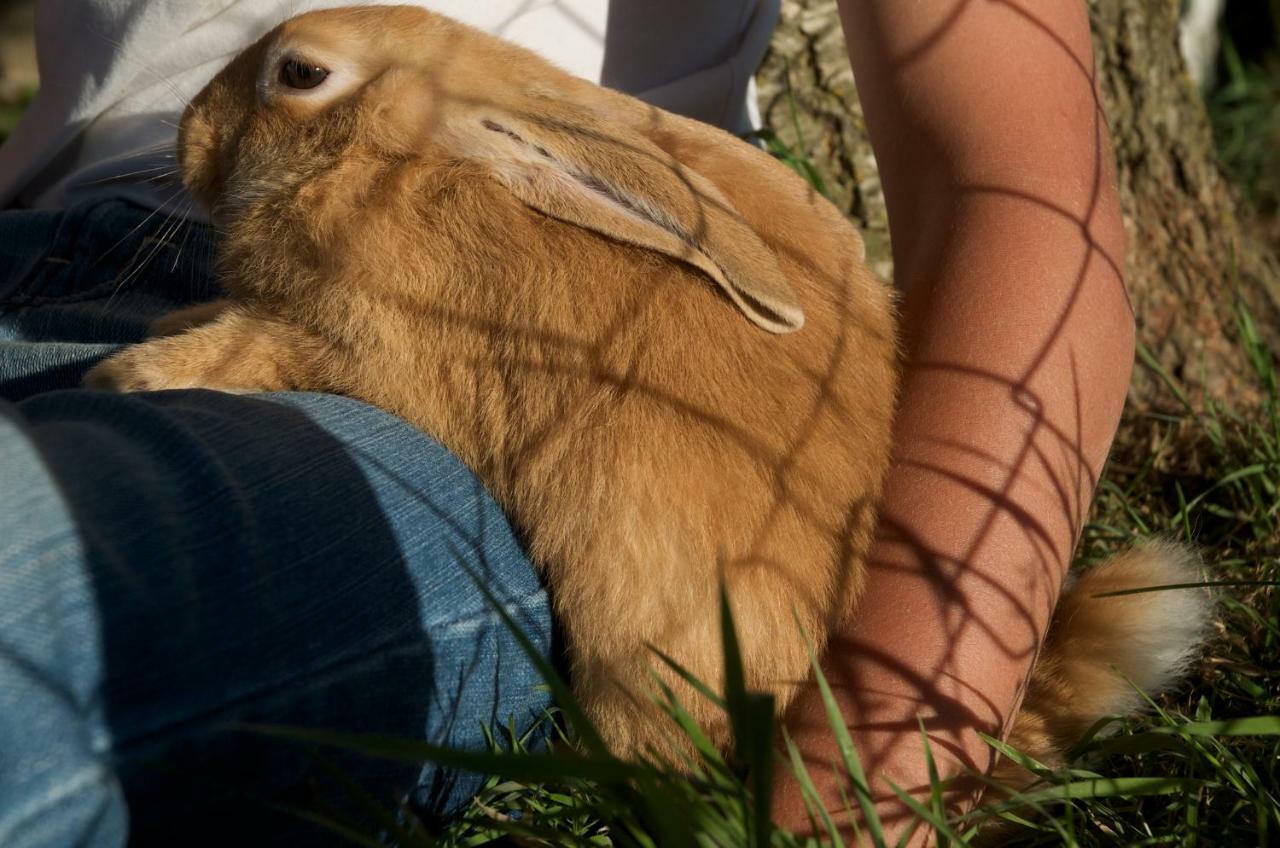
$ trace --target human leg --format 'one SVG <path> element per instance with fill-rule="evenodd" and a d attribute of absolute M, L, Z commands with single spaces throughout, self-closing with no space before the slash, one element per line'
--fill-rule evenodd
<path fill-rule="evenodd" d="M 146 291 L 147 281 L 117 298 L 129 311 L 128 320 L 105 319 L 82 294 L 109 290 L 46 277 L 37 288 L 27 276 L 17 288 L 10 277 L 0 335 L 0 387 L 25 401 L 1 406 L 0 503 L 5 504 L 0 540 L 27 539 L 22 548 L 0 544 L 0 648 L 0 693 L 23 708 L 0 715 L 0 735 L 28 742 L 28 753 L 0 757 L 0 811 L 18 810 L 41 793 L 60 792 L 85 809 L 58 818 L 89 845 L 118 845 L 122 824 L 98 833 L 83 822 L 120 823 L 127 802 L 134 843 L 162 842 L 180 825 L 186 841 L 279 841 L 280 820 L 260 817 L 254 800 L 306 795 L 306 758 L 293 749 L 224 729 L 229 722 L 260 722 L 382 732 L 466 747 L 482 745 L 484 724 L 527 723 L 548 704 L 531 667 L 467 573 L 478 573 L 545 653 L 551 649 L 546 597 L 501 513 L 468 472 L 434 442 L 400 420 L 353 400 L 317 395 L 235 397 L 208 392 L 111 395 L 80 391 L 37 393 L 32 390 L 71 383 L 126 330 L 138 337 L 153 317 L 138 303 L 183 299 Z M 351 762 L 356 778 L 390 796 L 410 794 L 429 811 L 445 811 L 475 790 L 476 780 L 443 771 Z M 42 832 L 30 815 L 3 819 L 0 826 L 33 844 L 68 844 Z M 39 750 L 71 753 L 34 787 L 24 777 Z M 100 780 L 99 798 L 68 788 L 77 769 Z M 54 345 L 61 358 L 42 371 L 41 346 Z M 242 831 L 251 819 L 269 820 L 271 830 Z M 14 291 L 26 292 L 28 306 L 13 307 Z M 37 352 L 27 361 L 13 355 L 15 347 Z M 40 706 L 60 698 L 63 711 Z"/>

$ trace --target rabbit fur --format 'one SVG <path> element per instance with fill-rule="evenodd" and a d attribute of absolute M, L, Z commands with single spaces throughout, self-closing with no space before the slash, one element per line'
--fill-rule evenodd
<path fill-rule="evenodd" d="M 220 230 L 217 270 L 228 300 L 164 319 L 166 335 L 125 350 L 90 371 L 87 386 L 121 391 L 206 387 L 236 391 L 321 390 L 354 396 L 398 414 L 439 439 L 475 471 L 508 513 L 548 582 L 565 635 L 574 692 L 609 744 L 622 754 L 672 754 L 673 725 L 647 698 L 656 671 L 722 749 L 732 741 L 726 715 L 654 660 L 654 647 L 718 690 L 723 682 L 717 589 L 723 581 L 737 624 L 748 688 L 772 692 L 781 711 L 809 669 L 807 639 L 820 651 L 828 631 L 855 604 L 889 453 L 898 364 L 893 297 L 865 266 L 860 236 L 835 208 L 771 156 L 720 131 L 570 76 L 525 50 L 416 7 L 360 7 L 311 13 L 289 20 L 236 57 L 189 105 L 180 124 L 179 153 L 186 185 Z M 314 89 L 290 88 L 282 68 L 294 60 L 329 71 Z"/>

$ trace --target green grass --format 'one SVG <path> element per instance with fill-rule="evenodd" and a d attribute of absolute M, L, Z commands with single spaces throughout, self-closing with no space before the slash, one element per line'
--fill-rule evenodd
<path fill-rule="evenodd" d="M 4 142 L 12 132 L 24 112 L 34 96 L 36 92 L 32 89 L 21 92 L 14 99 L 0 99 L 0 143 Z"/>
<path fill-rule="evenodd" d="M 1221 163 L 1224 169 L 1243 196 L 1265 215 L 1273 215 L 1280 211 L 1280 54 L 1272 54 L 1250 62 L 1242 57 L 1229 36 L 1224 35 L 1222 58 L 1223 76 L 1217 88 L 1206 100 Z"/>
<path fill-rule="evenodd" d="M 950 844 L 969 844 L 981 822 L 1002 821 L 1002 845 L 1167 846 L 1280 844 L 1280 390 L 1273 354 L 1262 345 L 1248 311 L 1238 311 L 1239 330 L 1266 402 L 1247 416 L 1217 403 L 1131 417 L 1122 431 L 1128 435 L 1108 468 L 1080 549 L 1085 566 L 1152 535 L 1179 536 L 1202 550 L 1210 580 L 1220 585 L 1219 632 L 1181 693 L 1152 702 L 1147 716 L 1107 721 L 1080 743 L 1074 760 L 1060 773 L 1025 762 L 1041 779 L 1022 796 L 990 803 L 962 818 L 945 820 L 936 796 L 913 809 Z M 365 814 L 365 826 L 299 813 L 360 845 L 374 826 L 396 825 L 403 845 L 780 846 L 829 844 L 830 838 L 803 839 L 771 828 L 766 815 L 772 753 L 766 744 L 738 750 L 729 762 L 714 751 L 668 690 L 655 694 L 699 753 L 687 778 L 662 764 L 633 766 L 610 758 L 574 708 L 545 718 L 554 740 L 552 754 L 527 752 L 528 737 L 500 728 L 491 753 L 461 754 L 401 740 L 276 730 L 301 742 L 417 761 L 429 758 L 495 775 L 461 817 L 432 834 L 419 824 L 406 824 L 348 785 Z M 744 739 L 771 740 L 771 704 L 744 691 L 731 628 L 725 630 L 728 690 L 723 701 Z M 861 768 L 833 704 L 828 706 L 854 790 L 846 805 L 863 807 Z M 1168 384 L 1174 397 L 1186 397 L 1148 354 L 1139 359 Z M 834 830 L 824 810 L 811 810 L 816 833 Z M 871 844 L 883 844 L 872 818 L 864 835 Z M 563 684 L 548 667 L 553 691 L 566 698 Z M 778 755 L 807 782 L 797 758 Z M 580 728 L 576 741 L 563 730 L 568 725 Z M 1021 756 L 991 739 L 1004 754 Z"/>

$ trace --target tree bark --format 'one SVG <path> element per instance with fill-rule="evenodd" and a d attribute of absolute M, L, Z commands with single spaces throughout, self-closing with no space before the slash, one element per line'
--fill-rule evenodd
<path fill-rule="evenodd" d="M 1237 292 L 1273 349 L 1280 349 L 1280 268 L 1273 246 L 1265 242 L 1250 210 L 1239 202 L 1217 165 L 1208 115 L 1177 48 L 1178 0 L 1089 0 L 1100 89 L 1115 148 L 1122 205 L 1131 242 L 1126 262 L 1126 279 L 1137 316 L 1140 340 L 1197 403 L 1207 395 L 1244 409 L 1257 403 L 1259 393 L 1236 324 Z M 780 23 L 757 81 L 764 121 L 780 138 L 811 158 L 836 204 L 862 228 L 873 267 L 887 278 L 893 273 L 886 217 L 874 157 L 868 144 L 834 0 L 784 0 Z M 1136 369 L 1130 402 L 1138 409 L 1168 405 L 1171 398 L 1160 380 L 1147 369 Z"/>

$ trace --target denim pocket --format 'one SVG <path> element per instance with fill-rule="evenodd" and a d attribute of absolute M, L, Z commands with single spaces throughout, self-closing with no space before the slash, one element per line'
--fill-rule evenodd
<path fill-rule="evenodd" d="M 0 211 L 0 396 L 16 399 L 50 389 L 76 386 L 85 369 L 120 345 L 143 340 L 152 321 L 166 312 L 219 296 L 211 273 L 212 233 L 207 226 L 153 212 L 124 201 L 109 200 L 58 211 Z"/>
<path fill-rule="evenodd" d="M 62 212 L 5 210 L 0 212 L 0 305 L 23 298 L 35 279 L 43 273 L 52 248 L 58 238 L 58 231 L 64 217 Z"/>
<path fill-rule="evenodd" d="M 0 256 L 8 260 L 0 271 L 0 338 L 19 338 L 26 341 L 120 343 L 139 340 L 152 320 L 168 311 L 218 296 L 210 271 L 212 233 L 206 225 L 144 209 L 124 201 L 111 200 L 57 212 L 0 212 Z"/>

